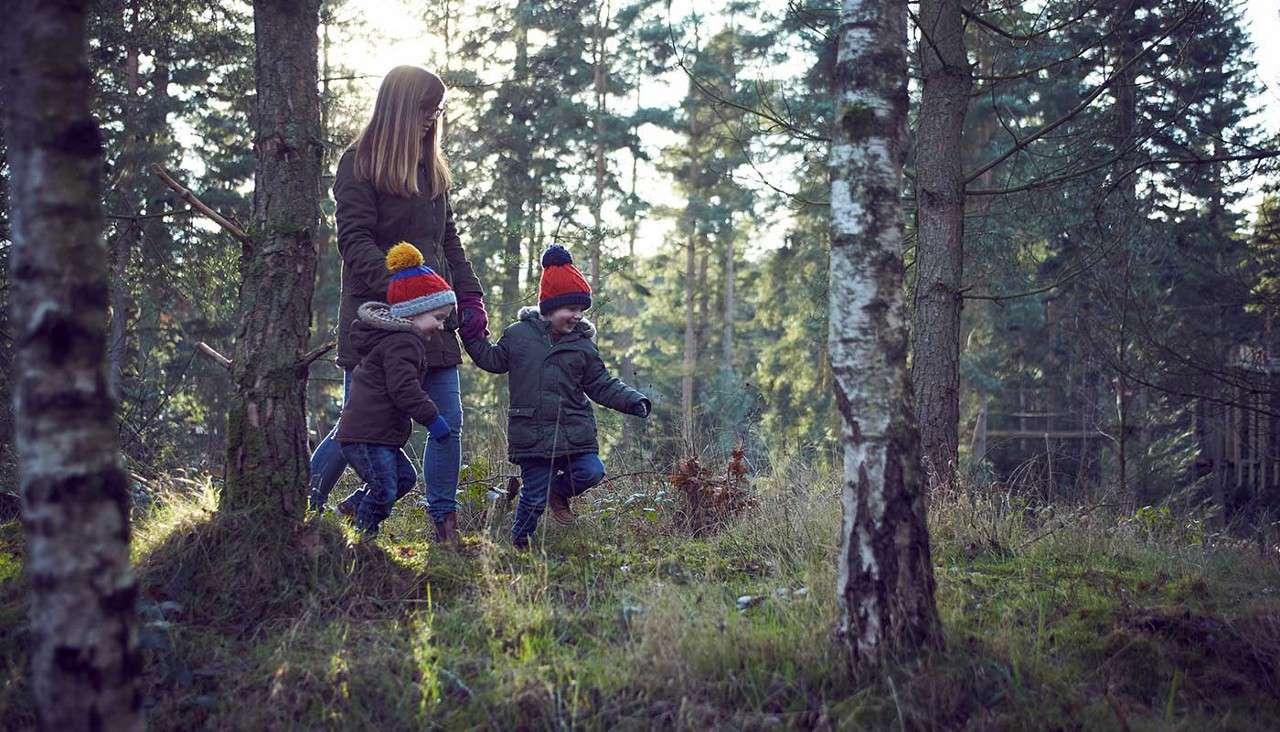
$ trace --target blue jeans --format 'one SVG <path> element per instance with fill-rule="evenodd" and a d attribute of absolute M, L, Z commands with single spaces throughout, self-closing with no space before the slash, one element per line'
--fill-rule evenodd
<path fill-rule="evenodd" d="M 444 516 L 457 510 L 456 493 L 461 462 L 463 413 L 460 394 L 459 376 L 457 366 L 437 369 L 429 369 L 423 374 L 422 385 L 452 428 L 451 434 L 443 441 L 427 439 L 424 451 L 423 476 L 426 487 L 426 506 L 434 521 L 441 521 Z M 313 508 L 323 507 L 327 501 L 329 494 L 348 464 L 340 445 L 334 439 L 337 429 L 337 425 L 316 448 L 311 458 L 310 502 Z M 344 374 L 343 401 L 345 405 L 349 393 L 351 372 L 347 370 Z M 348 499 L 359 500 L 362 489 Z"/>
<path fill-rule="evenodd" d="M 361 531 L 375 532 L 382 521 L 390 515 L 394 503 L 412 489 L 417 479 L 416 471 L 402 448 L 368 443 L 341 443 L 341 453 L 364 482 L 364 491 L 357 508 L 356 525 Z"/>
<path fill-rule="evenodd" d="M 567 498 L 579 495 L 602 481 L 605 475 L 605 468 L 597 453 L 585 453 L 575 455 L 558 457 L 554 459 L 540 458 L 519 460 L 523 483 L 513 524 L 513 540 L 518 543 L 533 534 L 546 505 L 549 490 Z"/>

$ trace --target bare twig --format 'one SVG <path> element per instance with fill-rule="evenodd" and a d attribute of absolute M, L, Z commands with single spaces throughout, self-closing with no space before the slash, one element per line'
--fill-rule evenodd
<path fill-rule="evenodd" d="M 212 220 L 241 242 L 247 244 L 251 244 L 252 240 L 240 227 L 205 204 L 191 191 L 180 184 L 169 175 L 166 169 L 158 164 L 149 166 L 153 174 L 159 177 L 166 185 L 179 194 L 180 198 Z"/>
<path fill-rule="evenodd" d="M 132 215 L 122 214 L 106 214 L 105 218 L 112 220 L 122 220 L 135 222 L 143 220 L 183 216 L 199 213 L 195 208 L 188 208 L 151 214 L 136 214 Z"/>
<path fill-rule="evenodd" d="M 336 347 L 337 341 L 331 341 L 306 353 L 299 360 L 299 367 L 306 368 L 316 360 Z"/>

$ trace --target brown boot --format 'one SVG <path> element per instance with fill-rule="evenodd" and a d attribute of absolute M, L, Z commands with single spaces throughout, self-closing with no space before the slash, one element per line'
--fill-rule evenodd
<path fill-rule="evenodd" d="M 558 524 L 567 526 L 575 524 L 576 516 L 572 510 L 568 498 L 554 491 L 551 491 L 548 500 L 548 504 L 552 517 Z"/>
<path fill-rule="evenodd" d="M 456 513 L 450 512 L 441 520 L 435 522 L 436 539 L 439 543 L 456 547 L 460 544 L 460 538 L 457 532 L 457 520 Z"/>
<path fill-rule="evenodd" d="M 511 476 L 508 480 L 506 492 L 506 500 L 510 502 L 515 502 L 518 497 L 519 492 L 521 488 L 521 480 L 515 476 Z"/>

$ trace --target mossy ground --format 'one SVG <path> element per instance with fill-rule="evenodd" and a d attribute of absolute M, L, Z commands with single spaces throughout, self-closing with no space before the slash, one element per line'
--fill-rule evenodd
<path fill-rule="evenodd" d="M 1280 559 L 1273 539 L 1240 543 L 1167 519 L 1163 523 L 1091 512 L 1050 513 L 971 496 L 937 497 L 930 508 L 939 606 L 947 634 L 947 650 L 857 676 L 849 674 L 832 632 L 839 611 L 833 593 L 839 513 L 838 487 L 820 471 L 792 468 L 758 481 L 759 504 L 711 538 L 681 536 L 659 483 L 613 482 L 580 504 L 583 516 L 575 528 L 548 527 L 532 554 L 516 553 L 498 531 L 487 531 L 473 501 L 466 518 L 471 530 L 461 552 L 434 546 L 422 511 L 405 501 L 373 544 L 362 544 L 332 515 L 285 534 L 263 532 L 257 517 L 218 513 L 212 488 L 186 485 L 159 499 L 137 522 L 134 554 L 142 590 L 140 641 L 149 663 L 144 690 L 151 729 L 681 728 L 962 729 L 1280 729 Z M 12 522 L 0 527 L 0 703 L 6 728 L 32 725 L 23 665 L 25 596 L 20 529 Z"/>

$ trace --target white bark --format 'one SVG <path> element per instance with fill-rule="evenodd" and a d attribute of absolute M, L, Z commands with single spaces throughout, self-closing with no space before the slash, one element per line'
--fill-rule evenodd
<path fill-rule="evenodd" d="M 140 668 L 133 627 L 136 583 L 129 569 L 128 479 L 120 461 L 113 400 L 106 369 L 108 269 L 101 205 L 102 136 L 89 110 L 89 72 L 85 59 L 85 3 L 26 1 L 11 10 L 3 47 L 7 57 L 4 102 L 12 177 L 13 245 L 11 272 L 14 341 L 18 344 L 14 374 L 16 433 L 30 592 L 30 649 L 32 689 L 40 728 L 54 730 L 135 730 L 143 727 L 137 679 Z"/>
<path fill-rule="evenodd" d="M 906 9 L 903 0 L 846 0 L 842 7 L 835 83 L 836 127 L 830 154 L 832 250 L 830 272 L 830 356 L 838 403 L 844 423 L 843 527 L 837 590 L 842 602 L 841 632 L 853 663 L 875 662 L 893 648 L 913 649 L 940 643 L 941 635 L 933 597 L 933 580 L 924 515 L 918 437 L 911 407 L 912 392 L 907 374 L 900 211 L 901 170 L 906 118 Z"/>

